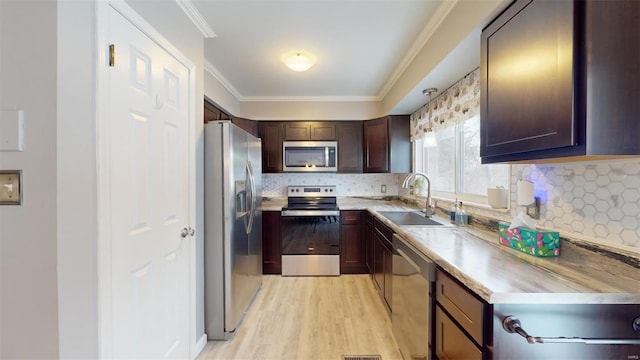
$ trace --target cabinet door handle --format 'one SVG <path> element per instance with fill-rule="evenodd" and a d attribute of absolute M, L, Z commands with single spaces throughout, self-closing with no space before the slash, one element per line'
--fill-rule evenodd
<path fill-rule="evenodd" d="M 519 319 L 514 316 L 510 315 L 504 318 L 502 322 L 503 329 L 509 333 L 516 333 L 526 339 L 528 343 L 532 344 L 539 343 L 581 343 L 591 345 L 640 345 L 640 339 L 613 339 L 591 338 L 569 337 L 538 337 L 529 335 L 522 327 Z M 637 317 L 633 323 L 635 324 L 640 322 L 640 317 Z"/>

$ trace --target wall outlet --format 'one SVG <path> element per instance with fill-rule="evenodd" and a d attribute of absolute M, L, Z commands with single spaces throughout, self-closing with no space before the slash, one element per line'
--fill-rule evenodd
<path fill-rule="evenodd" d="M 387 188 L 386 184 L 382 184 L 380 190 L 381 193 L 386 193 L 387 189 Z"/>

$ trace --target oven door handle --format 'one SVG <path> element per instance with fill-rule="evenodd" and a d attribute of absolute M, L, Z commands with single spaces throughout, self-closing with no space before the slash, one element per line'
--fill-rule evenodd
<path fill-rule="evenodd" d="M 288 217 L 300 217 L 309 216 L 307 217 L 316 216 L 340 216 L 340 210 L 281 210 L 281 216 Z"/>

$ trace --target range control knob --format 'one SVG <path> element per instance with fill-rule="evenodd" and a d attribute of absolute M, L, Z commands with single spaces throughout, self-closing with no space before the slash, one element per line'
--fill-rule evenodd
<path fill-rule="evenodd" d="M 639 332 L 640 332 L 640 316 L 639 316 L 635 318 L 633 322 L 633 327 L 634 331 Z"/>

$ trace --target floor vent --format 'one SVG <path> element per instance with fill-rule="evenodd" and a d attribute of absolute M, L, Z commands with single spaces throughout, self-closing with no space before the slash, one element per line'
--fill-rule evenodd
<path fill-rule="evenodd" d="M 379 355 L 344 355 L 341 360 L 382 360 L 382 357 Z"/>

